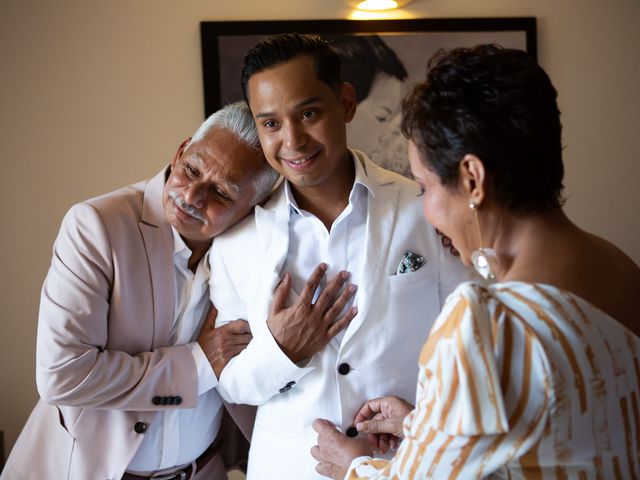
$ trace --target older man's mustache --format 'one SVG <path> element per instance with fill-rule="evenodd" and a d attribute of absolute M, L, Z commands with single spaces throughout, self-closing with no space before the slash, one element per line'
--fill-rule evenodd
<path fill-rule="evenodd" d="M 170 191 L 169 195 L 174 201 L 178 207 L 184 212 L 190 216 L 208 226 L 208 222 L 196 208 L 185 201 L 184 198 L 174 191 Z"/>

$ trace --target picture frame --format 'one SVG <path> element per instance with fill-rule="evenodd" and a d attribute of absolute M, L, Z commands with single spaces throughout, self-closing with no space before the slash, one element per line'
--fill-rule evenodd
<path fill-rule="evenodd" d="M 240 77 L 244 56 L 255 44 L 273 34 L 291 32 L 318 34 L 329 41 L 341 57 L 343 68 L 343 80 L 353 83 L 359 96 L 356 117 L 347 127 L 349 146 L 362 150 L 379 165 L 409 177 L 409 170 L 406 152 L 407 143 L 400 131 L 400 102 L 412 85 L 425 78 L 428 58 L 440 48 L 470 47 L 482 43 L 495 43 L 505 47 L 525 50 L 535 59 L 537 55 L 536 19 L 532 17 L 505 17 L 501 18 L 488 18 L 361 20 L 231 21 L 201 21 L 201 45 L 205 115 L 208 116 L 225 104 L 242 99 Z"/>

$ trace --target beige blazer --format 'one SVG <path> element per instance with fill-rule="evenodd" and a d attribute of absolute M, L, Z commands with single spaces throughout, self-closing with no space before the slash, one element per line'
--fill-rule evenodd
<path fill-rule="evenodd" d="M 37 387 L 41 396 L 13 449 L 1 479 L 117 479 L 121 477 L 143 439 L 144 430 L 153 421 L 157 411 L 170 408 L 193 408 L 197 402 L 197 375 L 195 363 L 187 345 L 169 346 L 169 336 L 175 304 L 175 279 L 172 232 L 165 220 L 161 199 L 166 170 L 151 179 L 75 205 L 66 214 L 54 245 L 52 262 L 42 290 L 37 337 Z M 158 396 L 180 398 L 180 405 L 155 405 L 153 399 Z"/>

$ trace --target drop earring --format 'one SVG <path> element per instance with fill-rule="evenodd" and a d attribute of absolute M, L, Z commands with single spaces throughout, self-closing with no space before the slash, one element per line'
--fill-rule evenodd
<path fill-rule="evenodd" d="M 495 275 L 490 262 L 497 262 L 497 255 L 494 249 L 484 247 L 484 242 L 481 231 L 478 218 L 478 204 L 474 202 L 470 202 L 469 207 L 473 210 L 475 219 L 476 226 L 480 239 L 480 248 L 472 253 L 471 258 L 471 262 L 478 273 L 484 278 L 490 280 L 495 280 Z"/>

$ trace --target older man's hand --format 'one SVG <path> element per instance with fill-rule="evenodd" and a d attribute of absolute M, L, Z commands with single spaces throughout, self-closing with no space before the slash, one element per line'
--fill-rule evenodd
<path fill-rule="evenodd" d="M 247 347 L 252 338 L 251 330 L 247 321 L 241 319 L 230 322 L 215 329 L 215 322 L 217 315 L 217 310 L 212 306 L 199 334 L 197 341 L 205 354 L 218 378 L 229 361 Z"/>
<path fill-rule="evenodd" d="M 372 452 L 364 439 L 356 438 L 350 438 L 340 433 L 332 422 L 322 419 L 315 419 L 312 425 L 314 429 L 318 434 L 318 444 L 311 449 L 311 454 L 318 462 L 315 470 L 320 474 L 336 480 L 340 480 L 344 478 L 353 459 L 362 456 L 371 456 Z"/>

